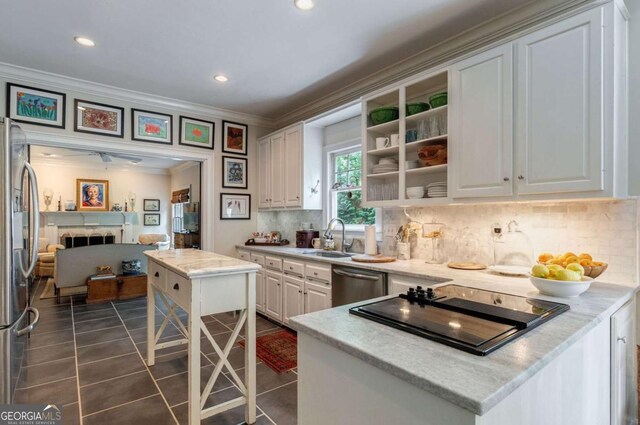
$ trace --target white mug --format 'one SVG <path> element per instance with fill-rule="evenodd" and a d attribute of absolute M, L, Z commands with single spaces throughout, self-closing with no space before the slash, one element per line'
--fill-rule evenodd
<path fill-rule="evenodd" d="M 399 134 L 391 134 L 390 137 L 391 146 L 398 146 L 399 144 Z"/>
<path fill-rule="evenodd" d="M 312 240 L 312 244 L 313 248 L 317 249 L 321 249 L 322 247 L 323 242 L 322 239 L 318 238 L 313 238 Z"/>
<path fill-rule="evenodd" d="M 387 137 L 377 137 L 376 140 L 376 149 L 381 149 L 386 148 L 390 146 L 390 139 Z"/>

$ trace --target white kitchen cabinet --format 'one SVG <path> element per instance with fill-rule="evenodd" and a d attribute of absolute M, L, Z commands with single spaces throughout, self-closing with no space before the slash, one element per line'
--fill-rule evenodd
<path fill-rule="evenodd" d="M 512 45 L 508 43 L 452 65 L 450 73 L 451 85 L 449 120 L 450 197 L 454 198 L 508 196 L 512 195 L 513 153 L 513 89 L 513 70 Z"/>
<path fill-rule="evenodd" d="M 322 189 L 320 185 L 322 169 L 321 164 L 323 136 L 322 128 L 312 127 L 301 122 L 259 139 L 259 180 L 258 187 L 259 209 L 322 209 Z"/>
<path fill-rule="evenodd" d="M 265 274 L 262 270 L 256 273 L 256 311 L 260 312 L 265 313 L 266 308 L 265 307 Z"/>
<path fill-rule="evenodd" d="M 285 165 L 284 148 L 285 142 L 284 131 L 273 135 L 270 139 L 271 167 L 271 184 L 270 207 L 283 207 L 285 204 L 284 189 L 284 169 Z"/>
<path fill-rule="evenodd" d="M 283 283 L 284 287 L 283 292 L 283 323 L 288 324 L 290 318 L 305 313 L 304 298 L 303 291 L 304 293 L 304 280 L 291 275 L 283 274 Z"/>
<path fill-rule="evenodd" d="M 637 364 L 635 329 L 635 314 L 636 308 L 634 298 L 612 315 L 611 320 L 611 425 L 637 424 L 637 394 L 636 390 Z"/>
<path fill-rule="evenodd" d="M 259 208 L 266 208 L 270 207 L 271 185 L 271 146 L 269 137 L 258 141 L 258 146 L 258 204 Z"/>
<path fill-rule="evenodd" d="M 604 43 L 613 50 L 613 42 L 604 37 L 604 8 L 595 8 L 527 35 L 517 41 L 517 108 L 516 168 L 517 190 L 518 194 L 539 194 L 600 191 L 604 189 L 603 175 L 605 142 L 603 129 L 604 111 L 603 90 L 609 83 L 604 80 L 614 78 L 605 68 Z"/>
<path fill-rule="evenodd" d="M 282 298 L 282 275 L 280 272 L 270 271 L 266 271 L 265 276 L 265 313 L 269 316 L 278 321 L 283 321 Z"/>
<path fill-rule="evenodd" d="M 304 282 L 304 314 L 331 308 L 332 307 L 331 286 L 328 282 L 313 282 L 308 280 Z"/>
<path fill-rule="evenodd" d="M 301 137 L 301 130 L 299 125 L 285 131 L 284 148 L 284 153 L 285 157 L 284 164 L 284 196 L 285 206 L 290 207 L 298 207 L 302 205 L 302 178 L 301 174 L 302 170 L 301 164 L 302 160 Z"/>

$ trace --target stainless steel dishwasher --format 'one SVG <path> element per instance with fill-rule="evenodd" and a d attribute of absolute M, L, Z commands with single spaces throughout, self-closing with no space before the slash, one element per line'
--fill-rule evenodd
<path fill-rule="evenodd" d="M 388 294 L 387 279 L 387 273 L 348 267 L 332 266 L 332 307 L 338 306 L 383 296 Z"/>

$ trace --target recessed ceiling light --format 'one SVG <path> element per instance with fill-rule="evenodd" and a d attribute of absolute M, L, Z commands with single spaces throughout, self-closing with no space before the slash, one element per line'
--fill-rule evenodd
<path fill-rule="evenodd" d="M 214 76 L 214 79 L 219 82 L 227 82 L 229 80 L 228 77 L 222 74 L 218 74 Z"/>
<path fill-rule="evenodd" d="M 294 4 L 298 9 L 303 10 L 310 10 L 314 8 L 315 4 L 314 5 L 314 0 L 294 0 Z"/>
<path fill-rule="evenodd" d="M 74 39 L 78 44 L 79 44 L 86 47 L 93 47 L 95 46 L 95 42 L 92 40 L 88 38 L 79 36 L 74 37 Z"/>

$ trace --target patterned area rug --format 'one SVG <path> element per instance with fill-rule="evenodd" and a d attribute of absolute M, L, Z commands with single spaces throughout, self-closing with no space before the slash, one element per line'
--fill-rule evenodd
<path fill-rule="evenodd" d="M 256 351 L 257 357 L 261 359 L 265 364 L 278 373 L 282 373 L 297 367 L 297 335 L 291 331 L 284 330 L 256 338 Z M 242 340 L 238 344 L 244 347 L 246 341 Z"/>

